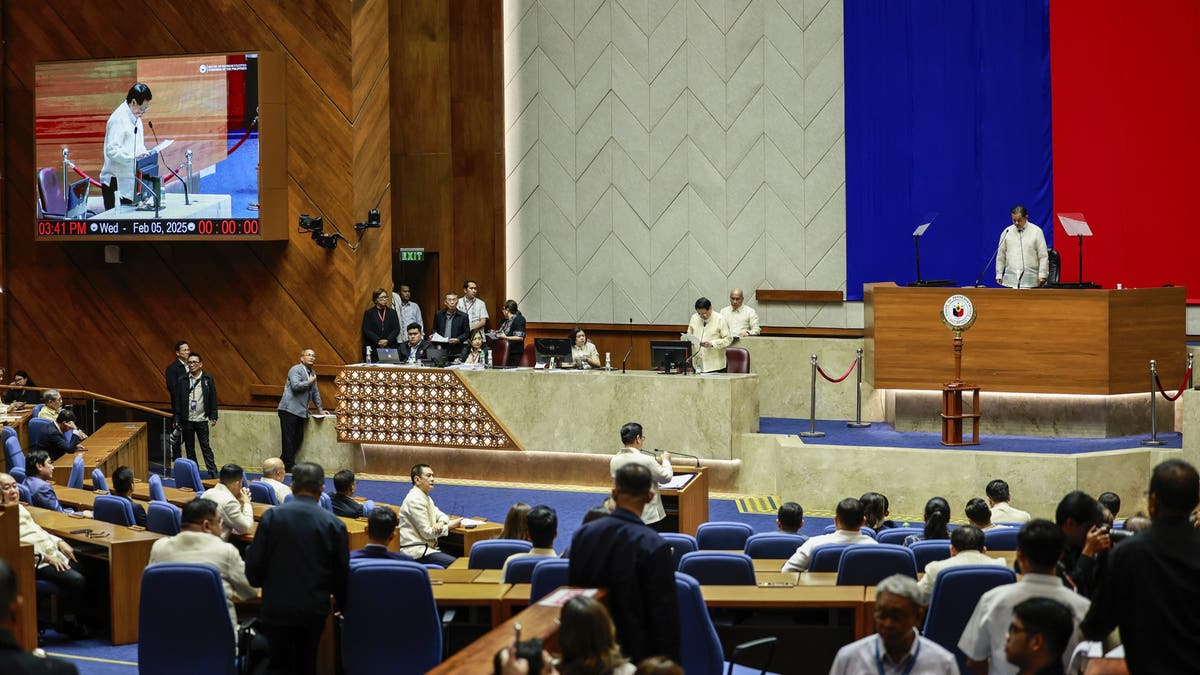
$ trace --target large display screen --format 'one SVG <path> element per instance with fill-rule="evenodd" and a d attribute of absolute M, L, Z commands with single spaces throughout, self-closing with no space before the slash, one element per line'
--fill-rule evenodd
<path fill-rule="evenodd" d="M 263 172 L 285 173 L 270 148 L 282 148 L 282 123 L 273 129 L 272 120 L 282 117 L 282 101 L 269 92 L 283 89 L 268 84 L 276 74 L 262 54 L 240 53 L 91 61 L 53 62 L 36 64 L 35 127 L 38 238 L 59 240 L 198 239 L 265 239 L 284 229 L 278 190 L 264 189 Z M 275 134 L 274 142 L 263 146 L 264 134 Z"/>

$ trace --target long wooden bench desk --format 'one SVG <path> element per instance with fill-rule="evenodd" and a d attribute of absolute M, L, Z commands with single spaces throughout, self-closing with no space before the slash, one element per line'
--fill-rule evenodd
<path fill-rule="evenodd" d="M 4 559 L 17 573 L 17 590 L 23 601 L 16 616 L 13 634 L 19 646 L 26 652 L 37 647 L 37 606 L 34 550 L 32 545 L 20 543 L 18 510 L 11 506 L 0 506 L 0 559 Z"/>
<path fill-rule="evenodd" d="M 135 478 L 144 481 L 148 480 L 149 474 L 148 441 L 147 424 L 140 422 L 117 422 L 105 424 L 80 445 L 86 450 L 81 453 L 84 457 L 84 476 L 89 482 L 93 468 L 100 468 L 106 477 L 110 477 L 119 466 L 127 466 L 132 470 Z M 55 466 L 54 479 L 57 484 L 66 485 L 70 476 L 73 457 L 63 456 Z"/>
<path fill-rule="evenodd" d="M 28 508 L 40 526 L 49 532 L 74 544 L 102 547 L 109 566 L 110 617 L 113 645 L 134 644 L 138 638 L 138 617 L 142 572 L 148 563 L 151 547 L 162 535 L 33 507 Z M 76 531 L 89 528 L 94 535 L 102 532 L 105 536 L 93 537 Z"/>
<path fill-rule="evenodd" d="M 28 423 L 32 416 L 32 408 L 26 408 L 19 411 L 13 412 L 8 414 L 0 415 L 0 424 L 12 428 L 16 431 L 18 440 L 22 448 L 29 449 L 28 428 Z"/>

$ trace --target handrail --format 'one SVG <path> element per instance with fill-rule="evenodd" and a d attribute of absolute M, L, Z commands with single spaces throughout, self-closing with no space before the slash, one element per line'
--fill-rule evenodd
<path fill-rule="evenodd" d="M 86 390 L 65 389 L 53 387 L 19 386 L 0 384 L 0 389 L 34 390 L 43 392 L 50 389 L 55 389 L 65 396 L 69 394 L 78 395 L 79 397 L 96 399 L 123 406 L 164 418 L 173 418 L 172 414 L 130 402 Z"/>

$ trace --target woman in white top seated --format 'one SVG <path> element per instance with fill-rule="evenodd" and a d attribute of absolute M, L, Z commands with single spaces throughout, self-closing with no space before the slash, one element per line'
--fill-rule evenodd
<path fill-rule="evenodd" d="M 572 367 L 589 368 L 597 368 L 601 367 L 601 362 L 597 349 L 594 344 L 587 340 L 586 334 L 582 328 L 576 327 L 571 331 L 572 349 Z"/>

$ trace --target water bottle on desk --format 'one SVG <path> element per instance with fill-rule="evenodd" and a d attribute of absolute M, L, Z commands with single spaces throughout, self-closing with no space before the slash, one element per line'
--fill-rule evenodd
<path fill-rule="evenodd" d="M 612 370 L 611 361 L 611 355 L 608 351 L 605 354 L 605 361 L 604 366 L 605 370 Z"/>

